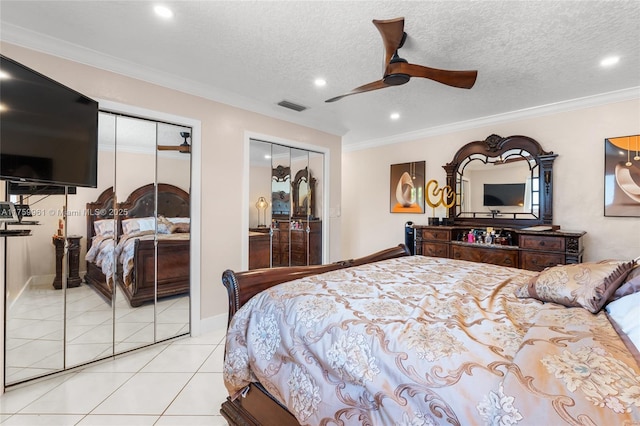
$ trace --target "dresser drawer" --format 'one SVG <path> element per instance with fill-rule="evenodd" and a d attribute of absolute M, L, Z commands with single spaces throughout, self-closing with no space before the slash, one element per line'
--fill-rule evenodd
<path fill-rule="evenodd" d="M 503 266 L 512 267 L 518 267 L 518 251 L 516 250 L 493 248 L 484 248 L 479 245 L 475 246 L 452 245 L 452 258 L 455 259 L 487 263 Z"/>
<path fill-rule="evenodd" d="M 450 238 L 449 231 L 445 230 L 422 229 L 422 240 L 430 240 L 449 241 Z"/>
<path fill-rule="evenodd" d="M 421 245 L 422 247 L 422 255 L 425 256 L 437 257 L 446 258 L 448 257 L 448 244 L 444 243 L 423 242 Z"/>
<path fill-rule="evenodd" d="M 293 244 L 297 243 L 301 243 L 305 241 L 306 239 L 306 235 L 307 235 L 306 231 L 300 230 L 292 230 L 291 233 L 291 241 Z"/>
<path fill-rule="evenodd" d="M 307 255 L 306 251 L 297 251 L 292 250 L 291 255 L 291 265 L 294 266 L 307 265 Z"/>
<path fill-rule="evenodd" d="M 548 267 L 555 266 L 561 264 L 565 264 L 565 257 L 563 254 L 553 253 L 543 253 L 523 251 L 520 254 L 520 259 L 521 263 L 520 265 L 521 269 L 536 271 L 541 271 Z"/>
<path fill-rule="evenodd" d="M 565 251 L 565 239 L 561 237 L 533 236 L 531 235 L 521 235 L 519 238 L 519 244 L 520 248 L 524 249 L 546 251 Z"/>

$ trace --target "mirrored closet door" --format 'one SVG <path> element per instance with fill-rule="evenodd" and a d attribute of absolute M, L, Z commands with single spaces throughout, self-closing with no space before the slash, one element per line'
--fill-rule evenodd
<path fill-rule="evenodd" d="M 5 183 L 5 198 L 28 207 L 33 219 L 14 226 L 29 229 L 31 235 L 20 238 L 5 238 L 6 307 L 5 340 L 5 387 L 188 333 L 190 329 L 190 232 L 191 128 L 101 111 L 99 118 L 98 188 L 74 188 L 32 185 L 16 188 Z"/>
<path fill-rule="evenodd" d="M 257 140 L 250 140 L 250 196 L 249 253 L 249 269 L 274 267 L 323 264 L 322 253 L 323 227 L 322 223 L 324 172 L 324 154 L 308 150 Z"/>

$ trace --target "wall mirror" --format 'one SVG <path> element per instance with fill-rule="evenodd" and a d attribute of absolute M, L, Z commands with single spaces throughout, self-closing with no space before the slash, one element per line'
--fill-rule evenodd
<path fill-rule="evenodd" d="M 552 168 L 556 154 L 545 152 L 537 141 L 525 136 L 512 136 L 504 138 L 497 135 L 491 135 L 486 140 L 471 142 L 465 145 L 457 152 L 452 161 L 443 167 L 447 173 L 447 184 L 456 191 L 456 203 L 448 210 L 449 217 L 457 224 L 494 224 L 503 226 L 549 224 L 553 223 L 552 202 L 553 179 Z"/>
<path fill-rule="evenodd" d="M 252 139 L 250 143 L 249 256 L 249 269 L 297 265 L 322 264 L 322 219 L 319 213 L 322 208 L 322 184 L 324 165 L 324 154 L 308 150 Z M 270 201 L 263 218 L 257 202 L 263 197 Z"/>
<path fill-rule="evenodd" d="M 293 216 L 297 218 L 308 218 L 313 219 L 315 216 L 315 196 L 314 196 L 316 180 L 309 171 L 308 167 L 306 167 L 297 172 L 293 182 L 292 194 L 293 202 Z"/>
<path fill-rule="evenodd" d="M 15 225 L 31 230 L 31 236 L 7 239 L 5 249 L 6 280 L 5 387 L 185 334 L 190 332 L 190 279 L 189 275 L 191 154 L 187 151 L 159 148 L 178 146 L 185 140 L 179 133 L 192 132 L 190 127 L 100 111 L 99 115 L 98 188 L 35 187 L 23 190 L 9 190 L 6 195 L 9 199 L 29 206 L 34 224 Z"/>
<path fill-rule="evenodd" d="M 271 157 L 272 178 L 271 182 L 272 206 L 272 217 L 284 219 L 289 219 L 291 212 L 291 148 L 278 145 L 271 145 Z"/>

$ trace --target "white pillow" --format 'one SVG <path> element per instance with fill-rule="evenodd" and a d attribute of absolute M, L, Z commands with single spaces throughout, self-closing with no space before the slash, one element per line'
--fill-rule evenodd
<path fill-rule="evenodd" d="M 640 292 L 636 292 L 620 298 L 607 304 L 605 308 L 612 320 L 616 322 L 619 328 L 629 339 L 640 352 Z"/>
<path fill-rule="evenodd" d="M 97 236 L 114 236 L 114 219 L 105 219 L 103 220 L 98 220 L 94 222 L 94 231 Z"/>
<path fill-rule="evenodd" d="M 124 234 L 133 234 L 145 231 L 155 231 L 155 217 L 146 217 L 144 218 L 136 218 L 126 219 L 122 221 L 122 229 Z"/>
<path fill-rule="evenodd" d="M 171 218 L 167 218 L 170 222 L 174 224 L 183 223 L 190 223 L 190 218 L 188 217 L 169 217 Z"/>

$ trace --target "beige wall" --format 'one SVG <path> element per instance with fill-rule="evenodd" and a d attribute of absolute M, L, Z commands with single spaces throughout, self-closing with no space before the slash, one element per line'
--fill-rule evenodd
<path fill-rule="evenodd" d="M 426 180 L 435 179 L 444 186 L 446 176 L 442 166 L 451 161 L 457 150 L 467 142 L 484 139 L 492 133 L 502 136 L 525 135 L 536 139 L 545 150 L 555 152 L 558 156 L 554 164 L 554 223 L 560 225 L 562 229 L 587 231 L 585 238 L 585 261 L 609 258 L 629 259 L 640 255 L 640 218 L 604 217 L 604 138 L 640 133 L 640 101 L 633 100 L 504 123 L 363 150 L 343 152 L 342 207 L 342 226 L 345 231 L 342 238 L 342 254 L 346 257 L 355 257 L 404 242 L 404 225 L 407 220 L 419 224 L 427 224 L 427 217 L 431 215 L 430 209 L 426 214 L 389 214 L 389 170 L 391 164 L 426 160 Z M 443 217 L 445 211 L 439 210 L 435 215 Z"/>
<path fill-rule="evenodd" d="M 54 57 L 3 42 L 0 46 L 2 54 L 12 58 L 86 95 L 91 97 L 189 118 L 201 121 L 202 128 L 201 165 L 201 217 L 201 318 L 227 314 L 227 295 L 221 283 L 222 272 L 226 269 L 240 269 L 242 256 L 241 248 L 242 218 L 241 206 L 248 195 L 243 192 L 243 174 L 248 173 L 243 166 L 245 132 L 253 132 L 307 144 L 325 147 L 330 150 L 331 196 L 330 205 L 339 205 L 341 174 L 340 137 L 236 108 L 113 73 Z M 330 260 L 340 258 L 339 245 L 340 217 L 333 217 L 331 221 L 330 236 Z"/>

